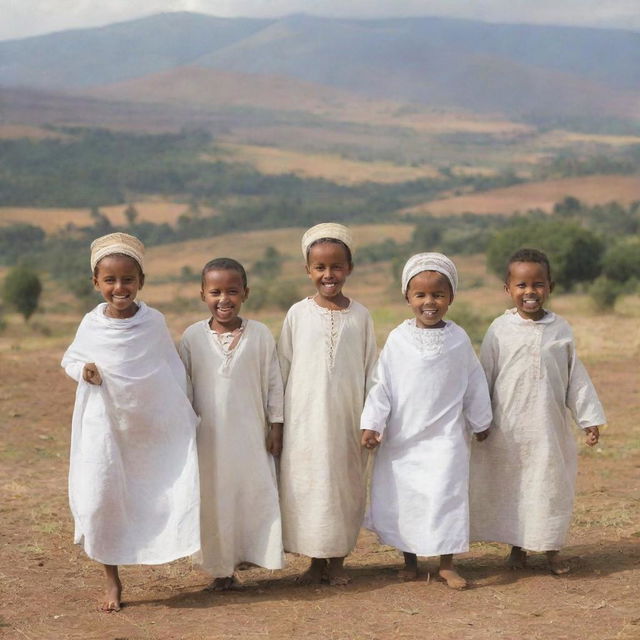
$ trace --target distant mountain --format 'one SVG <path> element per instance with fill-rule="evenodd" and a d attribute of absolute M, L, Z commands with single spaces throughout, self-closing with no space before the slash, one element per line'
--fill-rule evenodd
<path fill-rule="evenodd" d="M 463 108 L 479 112 L 501 112 L 511 116 L 640 118 L 640 33 L 620 30 L 522 25 L 507 25 L 438 18 L 414 18 L 367 20 L 317 18 L 305 14 L 267 20 L 235 18 L 227 19 L 189 13 L 169 13 L 95 29 L 77 30 L 0 43 L 0 85 L 76 89 L 109 85 L 109 97 L 123 99 L 134 93 L 137 100 L 163 77 L 176 86 L 176 95 L 197 96 L 197 102 L 206 97 L 197 72 L 190 72 L 192 85 L 178 70 L 183 67 L 283 77 L 400 102 L 415 102 L 430 106 Z M 258 96 L 261 84 L 256 78 L 255 84 L 236 84 L 243 100 L 251 101 L 251 90 Z M 230 75 L 220 75 L 221 93 L 230 91 Z"/>

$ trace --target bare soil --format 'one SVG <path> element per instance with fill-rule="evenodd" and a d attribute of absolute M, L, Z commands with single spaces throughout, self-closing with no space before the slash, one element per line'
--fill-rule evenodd
<path fill-rule="evenodd" d="M 403 583 L 395 577 L 401 561 L 397 551 L 380 545 L 370 533 L 363 531 L 356 549 L 346 562 L 353 583 L 345 587 L 301 587 L 294 580 L 306 565 L 305 558 L 289 556 L 287 569 L 279 573 L 254 569 L 240 573 L 244 589 L 219 595 L 201 591 L 208 579 L 184 560 L 160 567 L 123 567 L 124 607 L 120 613 L 104 614 L 96 610 L 102 587 L 101 569 L 72 544 L 72 523 L 67 504 L 67 472 L 70 420 L 75 386 L 59 368 L 60 350 L 11 351 L 0 354 L 2 445 L 0 452 L 1 525 L 0 530 L 0 637 L 37 639 L 96 638 L 124 639 L 273 638 L 382 639 L 391 638 L 476 638 L 635 639 L 640 637 L 640 493 L 638 489 L 640 462 L 640 401 L 638 385 L 639 354 L 601 363 L 592 371 L 611 420 L 598 450 L 582 450 L 574 522 L 565 554 L 573 570 L 568 576 L 556 577 L 548 573 L 542 556 L 532 556 L 529 569 L 515 573 L 504 567 L 506 548 L 500 545 L 478 545 L 459 559 L 459 570 L 474 583 L 468 591 L 454 592 L 435 579 L 436 559 L 421 559 L 421 580 Z"/>

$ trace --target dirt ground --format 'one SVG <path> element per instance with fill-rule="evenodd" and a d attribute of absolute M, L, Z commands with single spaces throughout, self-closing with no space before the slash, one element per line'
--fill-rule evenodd
<path fill-rule="evenodd" d="M 566 554 L 572 569 L 568 576 L 556 577 L 546 572 L 542 556 L 533 556 L 530 569 L 515 574 L 504 567 L 505 546 L 477 545 L 459 559 L 459 570 L 474 583 L 466 592 L 453 592 L 429 575 L 437 563 L 434 558 L 422 560 L 422 580 L 402 584 L 395 575 L 401 558 L 393 549 L 379 545 L 371 534 L 363 531 L 357 547 L 346 563 L 353 581 L 347 587 L 299 587 L 294 580 L 306 564 L 303 558 L 289 556 L 286 571 L 270 572 L 255 569 L 240 573 L 244 589 L 224 594 L 204 593 L 206 578 L 185 560 L 159 567 L 123 567 L 125 606 L 120 613 L 106 614 L 95 611 L 103 580 L 99 567 L 72 544 L 72 522 L 67 503 L 67 473 L 70 421 L 75 386 L 59 367 L 61 348 L 5 349 L 0 353 L 0 419 L 2 439 L 0 447 L 0 638 L 34 639 L 103 638 L 114 640 L 229 638 L 255 639 L 262 638 L 376 639 L 398 638 L 547 639 L 640 639 L 640 437 L 639 352 L 591 364 L 591 371 L 607 410 L 609 423 L 597 450 L 582 448 L 574 521 Z"/>

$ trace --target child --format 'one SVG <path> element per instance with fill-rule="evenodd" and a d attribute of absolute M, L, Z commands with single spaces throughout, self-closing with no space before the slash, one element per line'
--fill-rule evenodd
<path fill-rule="evenodd" d="M 376 532 L 383 543 L 395 546 L 404 552 L 405 568 L 399 573 L 403 579 L 414 579 L 418 576 L 417 556 L 440 555 L 439 576 L 452 588 L 462 589 L 468 585 L 453 567 L 453 554 L 467 551 L 469 546 L 468 500 L 469 432 L 473 431 L 477 440 L 486 439 L 491 420 L 491 408 L 485 377 L 466 333 L 457 324 L 443 320 L 456 292 L 458 279 L 455 265 L 445 256 L 438 253 L 421 253 L 410 258 L 403 269 L 402 291 L 416 318 L 405 321 L 391 332 L 380 356 L 376 374 L 376 381 L 367 398 L 361 421 L 363 446 L 372 449 L 380 445 L 374 465 L 371 490 L 371 499 L 366 526 Z"/>
<path fill-rule="evenodd" d="M 283 566 L 281 524 L 274 459 L 280 452 L 282 444 L 283 400 L 282 382 L 274 340 L 268 328 L 257 321 L 244 319 L 239 316 L 242 304 L 248 298 L 247 275 L 241 264 L 229 258 L 218 258 L 207 263 L 202 270 L 201 300 L 208 306 L 211 316 L 192 325 L 185 331 L 180 346 L 180 353 L 192 384 L 194 409 L 202 419 L 197 435 L 200 471 L 202 552 L 195 560 L 215 578 L 206 590 L 222 591 L 235 587 L 234 572 L 239 564 L 246 562 L 277 570 Z"/>
<path fill-rule="evenodd" d="M 327 223 L 314 226 L 302 236 L 302 250 L 307 272 L 317 290 L 316 294 L 293 305 L 286 315 L 278 347 L 285 388 L 285 431 L 280 483 L 284 544 L 285 550 L 311 556 L 310 568 L 298 579 L 302 583 L 318 583 L 325 580 L 334 585 L 348 584 L 349 579 L 343 568 L 344 558 L 355 545 L 361 524 L 365 501 L 365 458 L 359 444 L 359 418 L 376 355 L 376 345 L 372 320 L 366 308 L 343 294 L 343 285 L 353 269 L 351 232 L 342 224 Z"/>
<path fill-rule="evenodd" d="M 605 424 L 605 417 L 595 390 L 584 367 L 576 355 L 572 332 L 566 321 L 543 307 L 554 286 L 549 262 L 545 254 L 533 249 L 521 249 L 509 259 L 504 289 L 516 306 L 494 320 L 486 335 L 481 348 L 481 359 L 489 384 L 494 414 L 493 436 L 487 446 L 477 448 L 472 455 L 471 513 L 471 536 L 473 540 L 504 542 L 513 545 L 509 561 L 511 568 L 523 568 L 526 563 L 526 549 L 546 552 L 549 568 L 555 574 L 565 573 L 570 569 L 557 555 L 564 544 L 572 513 L 577 462 L 576 446 L 567 411 L 585 432 L 587 445 L 592 446 L 599 441 L 598 425 Z"/>
<path fill-rule="evenodd" d="M 72 423 L 69 482 L 70 503 L 75 523 L 75 542 L 82 545 L 88 556 L 104 565 L 107 580 L 106 595 L 102 611 L 119 611 L 121 604 L 121 586 L 117 564 L 160 564 L 191 554 L 199 549 L 199 505 L 198 474 L 195 432 L 198 420 L 189 403 L 185 373 L 162 315 L 135 298 L 144 283 L 142 243 L 135 237 L 122 233 L 113 233 L 97 239 L 91 244 L 91 264 L 94 286 L 106 300 L 83 318 L 73 342 L 64 355 L 61 365 L 78 384 Z"/>

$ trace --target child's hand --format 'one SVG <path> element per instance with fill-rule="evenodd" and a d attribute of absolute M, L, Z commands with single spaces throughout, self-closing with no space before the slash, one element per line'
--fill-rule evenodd
<path fill-rule="evenodd" d="M 101 385 L 102 379 L 95 364 L 96 363 L 86 363 L 83 369 L 82 375 L 84 380 L 88 383 L 94 385 Z"/>
<path fill-rule="evenodd" d="M 361 445 L 369 449 L 375 449 L 379 444 L 381 440 L 381 435 L 377 431 L 366 429 L 362 430 Z"/>
<path fill-rule="evenodd" d="M 477 441 L 480 442 L 484 441 L 490 434 L 491 429 L 489 428 L 485 430 L 474 434 Z"/>
<path fill-rule="evenodd" d="M 588 427 L 584 429 L 586 437 L 586 444 L 591 447 L 597 444 L 599 440 L 599 430 L 598 426 L 591 426 L 593 427 Z"/>
<path fill-rule="evenodd" d="M 281 454 L 283 442 L 283 423 L 272 423 L 271 428 L 268 435 L 267 434 L 266 446 L 269 453 L 274 456 L 278 456 Z"/>

